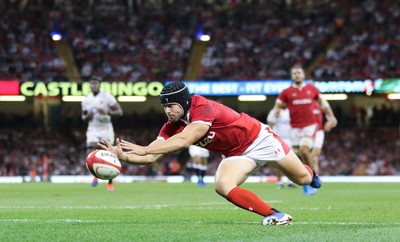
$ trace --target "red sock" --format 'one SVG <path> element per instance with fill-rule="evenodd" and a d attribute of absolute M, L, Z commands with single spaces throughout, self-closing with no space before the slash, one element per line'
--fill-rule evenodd
<path fill-rule="evenodd" d="M 307 165 L 304 164 L 305 167 L 311 175 L 312 179 L 314 178 L 314 174 L 312 169 Z"/>
<path fill-rule="evenodd" d="M 230 191 L 227 196 L 227 200 L 239 207 L 244 209 L 258 214 L 263 216 L 267 216 L 271 214 L 277 213 L 278 211 L 273 208 L 269 205 L 263 201 L 255 194 L 247 190 L 243 189 L 239 187 L 236 187 Z"/>

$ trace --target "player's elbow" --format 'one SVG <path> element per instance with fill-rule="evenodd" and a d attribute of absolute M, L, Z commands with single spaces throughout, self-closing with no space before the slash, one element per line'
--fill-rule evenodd
<path fill-rule="evenodd" d="M 320 99 L 321 101 L 320 100 L 320 105 L 323 110 L 325 109 L 329 109 L 330 107 L 329 102 L 324 99 Z"/>
<path fill-rule="evenodd" d="M 123 116 L 123 112 L 122 109 L 118 109 L 114 110 L 112 110 L 108 113 L 111 115 L 116 116 Z"/>

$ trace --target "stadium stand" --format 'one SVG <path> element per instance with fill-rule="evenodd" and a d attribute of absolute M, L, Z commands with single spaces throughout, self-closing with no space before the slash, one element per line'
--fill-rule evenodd
<path fill-rule="evenodd" d="M 387 78 L 396 76 L 400 76 L 400 67 L 399 63 L 400 51 L 398 47 L 400 43 L 398 31 L 395 31 L 400 28 L 399 1 L 365 1 L 363 4 L 351 7 L 347 16 L 343 30 L 337 37 L 337 39 L 324 57 L 313 71 L 314 78 L 342 78 L 343 76 L 354 79 L 377 78 Z"/>
<path fill-rule="evenodd" d="M 0 76 L 5 79 L 53 81 L 51 80 L 65 80 L 72 74 L 66 73 L 67 65 L 75 65 L 81 77 L 86 78 L 91 75 L 100 75 L 111 81 L 131 81 L 180 80 L 185 76 L 191 51 L 196 42 L 194 38 L 199 27 L 212 36 L 203 53 L 197 53 L 201 58 L 201 67 L 196 79 L 231 80 L 284 79 L 288 77 L 288 70 L 295 64 L 302 64 L 314 79 L 343 78 L 352 79 L 399 76 L 400 72 L 397 28 L 400 22 L 398 1 L 366 1 L 361 4 L 357 1 L 292 1 L 288 2 L 282 1 L 219 1 L 207 3 L 193 1 L 174 1 L 155 3 L 150 1 L 129 7 L 129 1 L 99 1 L 94 4 L 89 1 L 48 1 L 3 1 L 0 5 L 0 10 L 4 17 L 0 28 L 6 34 L 1 37 L 1 61 Z M 50 34 L 55 28 L 62 33 L 76 62 L 70 63 L 58 53 L 60 44 L 51 41 Z"/>
<path fill-rule="evenodd" d="M 288 77 L 290 68 L 295 64 L 300 64 L 307 67 L 319 53 L 324 50 L 335 32 L 335 10 L 332 6 L 335 2 L 314 3 L 310 5 L 294 4 L 288 5 L 281 1 L 272 1 L 270 2 L 257 3 L 252 2 L 248 3 L 242 2 L 236 6 L 210 8 L 215 16 L 215 22 L 210 26 L 212 38 L 202 61 L 202 72 L 199 79 L 251 80 L 266 79 L 284 79 Z"/>
<path fill-rule="evenodd" d="M 112 81 L 132 81 L 179 80 L 183 78 L 189 53 L 192 43 L 191 11 L 185 11 L 185 6 L 172 5 L 165 9 L 160 9 L 156 11 L 142 11 L 140 15 L 129 16 L 125 13 L 120 11 L 109 11 L 99 7 L 93 8 L 88 5 L 72 8 L 69 32 L 69 38 L 78 68 L 83 78 L 93 75 L 98 75 Z"/>
<path fill-rule="evenodd" d="M 64 74 L 65 70 L 65 63 L 59 56 L 50 36 L 51 31 L 59 13 L 55 8 L 53 1 L 14 1 L 1 1 L 0 6 L 0 14 L 3 16 L 0 20 L 0 32 L 2 33 L 0 39 L 0 75 L 1 79 L 28 81 L 43 81 L 48 82 L 56 80 L 67 80 Z"/>
<path fill-rule="evenodd" d="M 76 65 L 79 77 L 84 79 L 92 75 L 99 75 L 110 81 L 122 81 L 126 82 L 145 81 L 181 80 L 187 72 L 191 50 L 196 42 L 194 38 L 199 26 L 211 34 L 211 41 L 207 42 L 204 52 L 198 52 L 201 67 L 200 72 L 193 75 L 196 79 L 227 80 L 288 79 L 290 67 L 297 62 L 304 65 L 311 77 L 321 79 L 341 78 L 350 79 L 400 76 L 400 50 L 399 46 L 400 12 L 399 1 L 345 1 L 341 0 L 325 1 L 219 1 L 203 3 L 199 1 L 144 1 L 98 0 L 94 6 L 93 1 L 77 0 L 47 0 L 15 1 L 0 1 L 0 30 L 2 34 L 0 38 L 0 78 L 23 81 L 63 81 L 72 78 L 67 71 L 70 65 Z M 328 134 L 321 159 L 321 175 L 400 175 L 400 143 L 398 133 L 399 111 L 391 106 L 352 107 L 347 114 L 337 106 L 335 112 L 339 121 L 339 127 Z M 34 171 L 41 174 L 44 160 L 49 159 L 49 172 L 54 175 L 78 175 L 89 174 L 85 166 L 84 128 L 79 116 L 74 110 L 64 110 L 61 127 L 46 127 L 41 116 L 36 117 L 30 113 L 24 116 L 0 112 L 0 176 L 24 175 Z M 165 116 L 150 110 L 145 114 L 127 114 L 115 123 L 117 136 L 129 140 L 136 136 L 138 144 L 146 144 L 155 138 Z M 151 175 L 164 174 L 163 166 L 176 156 L 172 155 L 164 158 L 153 167 L 123 166 L 123 173 L 129 175 Z M 73 63 L 64 60 L 59 51 L 59 46 L 51 40 L 50 34 L 55 28 L 65 35 L 68 50 L 74 58 Z M 210 157 L 208 173 L 213 175 L 219 160 L 218 153 Z M 262 174 L 274 174 L 268 169 L 263 169 Z M 130 126 L 135 119 L 135 129 Z M 266 117 L 258 117 L 263 122 Z"/>

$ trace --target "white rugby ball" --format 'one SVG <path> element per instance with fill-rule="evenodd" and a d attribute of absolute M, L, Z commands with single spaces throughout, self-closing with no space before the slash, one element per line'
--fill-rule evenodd
<path fill-rule="evenodd" d="M 112 179 L 116 177 L 120 174 L 121 170 L 121 164 L 118 158 L 112 153 L 106 150 L 95 150 L 90 153 L 87 157 L 86 161 L 86 165 L 89 171 L 95 176 L 100 179 L 104 180 L 108 180 Z"/>

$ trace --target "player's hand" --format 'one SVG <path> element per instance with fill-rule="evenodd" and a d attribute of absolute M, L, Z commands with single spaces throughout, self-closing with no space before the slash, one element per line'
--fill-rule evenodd
<path fill-rule="evenodd" d="M 324 132 L 328 132 L 331 131 L 332 127 L 331 123 L 329 122 L 325 122 L 324 127 L 323 128 Z"/>
<path fill-rule="evenodd" d="M 327 118 L 327 120 L 324 125 L 324 131 L 327 132 L 332 131 L 330 130 L 337 126 L 337 119 L 334 117 L 329 117 L 331 118 Z"/>
<path fill-rule="evenodd" d="M 336 127 L 338 122 L 335 116 L 331 116 L 327 118 L 327 122 L 329 122 L 332 128 Z"/>
<path fill-rule="evenodd" d="M 122 139 L 120 143 L 122 148 L 125 151 L 132 151 L 137 145 L 134 144 L 130 142 L 123 140 Z"/>
<path fill-rule="evenodd" d="M 120 159 L 122 159 L 124 153 L 121 147 L 119 139 L 117 137 L 116 141 L 116 145 L 114 146 L 106 140 L 102 140 L 102 142 L 101 143 L 97 143 L 97 145 L 101 148 L 105 150 L 107 150 L 114 154 Z"/>
<path fill-rule="evenodd" d="M 332 123 L 332 128 L 336 127 L 338 123 L 337 119 L 334 117 L 333 117 L 331 121 Z"/>
<path fill-rule="evenodd" d="M 124 151 L 129 154 L 136 154 L 142 156 L 146 155 L 145 147 L 138 145 L 132 143 L 124 140 L 121 140 L 121 146 Z"/>
<path fill-rule="evenodd" d="M 89 112 L 87 115 L 87 120 L 92 120 L 94 115 L 94 113 L 93 112 Z"/>
<path fill-rule="evenodd" d="M 93 116 L 94 116 L 93 112 L 85 110 L 84 109 L 83 114 L 84 120 L 88 121 L 92 120 Z"/>
<path fill-rule="evenodd" d="M 108 111 L 104 109 L 98 109 L 98 113 L 103 115 L 108 114 Z"/>

